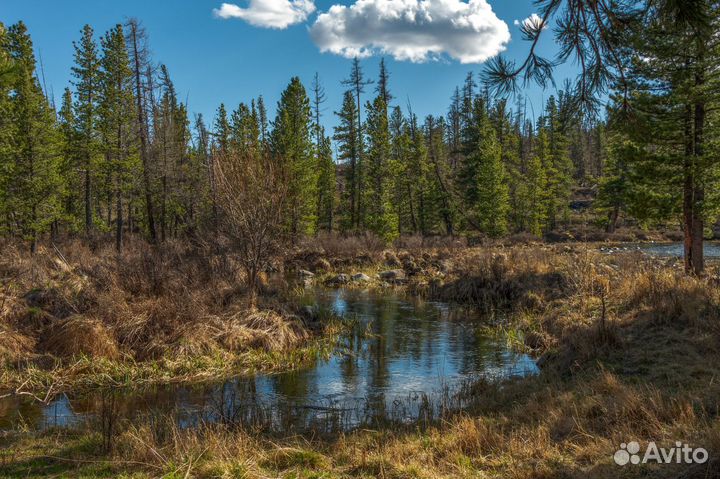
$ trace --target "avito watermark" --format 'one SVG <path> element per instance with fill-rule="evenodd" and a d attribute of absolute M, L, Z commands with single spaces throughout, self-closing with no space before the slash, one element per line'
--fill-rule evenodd
<path fill-rule="evenodd" d="M 615 463 L 621 466 L 629 464 L 633 465 L 650 463 L 667 464 L 671 463 L 682 464 L 700 464 L 705 463 L 708 459 L 708 453 L 706 449 L 702 448 L 693 448 L 679 441 L 676 442 L 674 447 L 668 448 L 659 448 L 654 441 L 649 442 L 642 456 L 640 454 L 640 445 L 637 441 L 632 441 L 627 443 L 622 443 L 613 456 Z"/>

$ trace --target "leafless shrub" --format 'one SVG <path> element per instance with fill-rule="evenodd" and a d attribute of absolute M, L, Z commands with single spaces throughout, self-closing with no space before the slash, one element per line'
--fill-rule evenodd
<path fill-rule="evenodd" d="M 256 155 L 246 155 L 224 154 L 214 164 L 218 195 L 218 203 L 222 216 L 218 226 L 231 241 L 246 274 L 247 284 L 250 290 L 250 303 L 254 307 L 259 286 L 258 279 L 259 273 L 269 267 L 272 259 L 279 251 L 283 242 L 283 220 L 282 216 L 287 195 L 286 185 L 278 168 L 271 162 L 260 158 Z"/>

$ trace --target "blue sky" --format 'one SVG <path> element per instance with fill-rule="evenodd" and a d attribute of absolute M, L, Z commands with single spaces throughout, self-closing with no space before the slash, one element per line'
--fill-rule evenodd
<path fill-rule="evenodd" d="M 468 71 L 481 72 L 480 57 L 493 54 L 493 41 L 499 44 L 496 36 L 459 36 L 455 38 L 444 34 L 437 13 L 433 12 L 433 31 L 413 25 L 391 25 L 381 31 L 371 31 L 375 24 L 364 20 L 363 13 L 349 8 L 324 17 L 323 29 L 311 26 L 334 5 L 352 6 L 356 0 L 330 1 L 313 0 L 254 0 L 254 6 L 243 0 L 235 1 L 236 6 L 221 9 L 221 0 L 125 0 L 121 2 L 100 0 L 1 0 L 0 21 L 10 24 L 23 19 L 32 36 L 38 57 L 42 59 L 47 84 L 58 99 L 69 80 L 73 57 L 72 41 L 78 39 L 83 25 L 89 22 L 99 34 L 129 17 L 138 17 L 147 28 L 154 59 L 167 65 L 181 98 L 188 99 L 190 111 L 202 113 L 210 122 L 218 105 L 223 101 L 231 111 L 239 102 L 263 94 L 272 115 L 280 94 L 292 76 L 299 76 L 309 90 L 315 72 L 319 72 L 328 96 L 324 122 L 329 128 L 336 124 L 333 112 L 339 109 L 344 88 L 340 83 L 348 75 L 350 60 L 341 54 L 353 55 L 353 43 L 390 34 L 385 57 L 391 74 L 391 88 L 397 103 L 404 107 L 409 99 L 417 115 L 446 113 L 453 87 L 462 83 Z M 511 35 L 505 53 L 509 58 L 520 60 L 527 51 L 528 43 L 522 41 L 519 27 L 513 23 L 526 18 L 536 11 L 531 0 L 489 0 L 494 24 L 501 32 L 503 21 Z M 276 4 L 298 2 L 289 26 L 260 10 L 269 2 Z M 440 53 L 404 48 L 416 41 L 422 42 L 428 32 L 447 44 L 447 51 Z M 527 94 L 536 114 L 551 92 L 531 86 Z M 366 75 L 374 79 L 377 75 L 379 56 L 375 55 L 362 60 Z M 549 30 L 540 46 L 540 52 L 551 56 L 555 50 Z M 571 64 L 556 68 L 557 85 L 576 70 Z M 347 38 L 338 39 L 334 30 L 339 19 L 347 22 Z M 432 0 L 442 5 L 461 4 L 463 0 Z M 367 4 L 386 0 L 357 0 Z M 395 0 L 407 4 L 415 0 Z M 321 54 L 320 46 L 330 50 Z M 220 18 L 218 11 L 228 18 Z M 462 64 L 460 60 L 475 62 Z"/>

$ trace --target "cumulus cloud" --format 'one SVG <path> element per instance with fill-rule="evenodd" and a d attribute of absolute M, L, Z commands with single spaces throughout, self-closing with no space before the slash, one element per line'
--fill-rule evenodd
<path fill-rule="evenodd" d="M 326 12 L 319 15 L 310 30 L 311 36 L 322 52 L 329 52 L 347 57 L 366 57 L 376 54 L 388 54 L 399 60 L 408 60 L 414 62 L 423 62 L 447 55 L 464 63 L 481 63 L 503 51 L 510 39 L 509 29 L 506 23 L 498 18 L 486 0 L 375 0 L 358 0 L 350 6 L 334 5 Z"/>
<path fill-rule="evenodd" d="M 284 29 L 292 25 L 303 22 L 316 10 L 314 0 L 249 0 L 248 8 L 242 8 L 235 4 L 223 3 L 220 8 L 212 10 L 215 16 L 222 19 L 239 18 L 254 26 L 265 28 Z"/>

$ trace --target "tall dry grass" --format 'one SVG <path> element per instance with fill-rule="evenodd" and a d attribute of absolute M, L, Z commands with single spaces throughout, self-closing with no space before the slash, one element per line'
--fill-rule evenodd
<path fill-rule="evenodd" d="M 268 351 L 286 350 L 305 342 L 310 334 L 303 321 L 287 303 L 284 290 L 265 281 L 262 297 L 256 309 L 248 304 L 243 270 L 230 249 L 170 242 L 155 247 L 141 241 L 130 240 L 120 256 L 109 245 L 92 248 L 81 241 L 70 241 L 54 247 L 41 247 L 34 256 L 27 255 L 17 245 L 6 243 L 0 258 L 0 358 L 6 366 L 21 367 L 26 364 L 71 361 L 80 357 L 135 362 L 168 358 L 232 354 L 258 348 Z"/>

